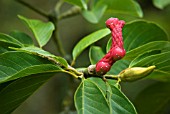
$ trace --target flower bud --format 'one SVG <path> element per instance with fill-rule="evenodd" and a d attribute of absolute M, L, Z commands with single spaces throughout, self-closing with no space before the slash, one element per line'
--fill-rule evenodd
<path fill-rule="evenodd" d="M 135 81 L 139 79 L 143 78 L 147 76 L 151 73 L 153 72 L 153 70 L 157 67 L 155 66 L 150 66 L 148 67 L 138 67 L 128 68 L 119 73 L 119 76 L 122 81 Z"/>

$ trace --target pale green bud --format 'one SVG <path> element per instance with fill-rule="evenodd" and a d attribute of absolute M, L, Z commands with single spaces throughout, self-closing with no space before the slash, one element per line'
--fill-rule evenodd
<path fill-rule="evenodd" d="M 143 78 L 147 76 L 151 73 L 153 72 L 153 70 L 157 67 L 155 66 L 151 66 L 147 67 L 138 67 L 128 68 L 119 73 L 119 77 L 121 80 L 122 81 L 135 81 L 139 79 Z"/>

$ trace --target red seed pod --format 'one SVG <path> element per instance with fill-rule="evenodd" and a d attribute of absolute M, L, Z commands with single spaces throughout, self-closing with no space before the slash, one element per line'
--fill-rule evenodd
<path fill-rule="evenodd" d="M 112 54 L 111 54 L 113 58 L 115 61 L 119 60 L 124 57 L 126 52 L 125 49 L 123 49 L 119 47 L 115 47 L 111 49 Z"/>
<path fill-rule="evenodd" d="M 103 75 L 107 73 L 110 69 L 114 62 L 117 62 L 115 61 L 119 60 L 125 56 L 126 52 L 123 46 L 123 40 L 122 33 L 122 29 L 125 23 L 123 20 L 119 20 L 118 18 L 109 18 L 106 22 L 106 26 L 111 30 L 112 38 L 112 42 L 111 47 L 108 53 L 99 61 L 98 62 L 96 65 L 96 73 L 99 75 Z"/>
<path fill-rule="evenodd" d="M 110 69 L 111 67 L 109 63 L 101 61 L 102 62 L 98 62 L 98 64 L 96 66 L 96 73 L 99 75 L 103 75 L 107 73 Z"/>

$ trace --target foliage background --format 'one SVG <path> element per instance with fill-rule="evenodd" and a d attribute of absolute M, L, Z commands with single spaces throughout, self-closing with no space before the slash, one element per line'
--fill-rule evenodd
<path fill-rule="evenodd" d="M 62 101 L 65 95 L 69 89 L 69 87 L 73 85 L 69 83 L 69 77 L 65 74 L 60 73 L 53 77 L 29 98 L 15 111 L 14 110 L 13 114 L 51 114 L 55 114 L 60 112 L 63 108 Z M 61 39 L 64 43 L 64 47 L 68 54 L 70 54 L 74 46 L 79 40 L 81 38 L 85 36 L 93 31 L 105 26 L 105 20 L 109 17 L 114 17 L 110 14 L 106 14 L 98 24 L 91 24 L 86 21 L 81 15 L 77 15 L 63 20 L 59 23 L 59 33 Z M 45 20 L 46 19 L 31 10 L 12 0 L 0 0 L 0 26 L 1 24 L 0 31 L 3 33 L 8 33 L 12 30 L 20 30 L 30 34 L 31 35 L 28 31 L 19 20 L 17 17 L 18 14 L 23 15 L 30 18 Z M 167 6 L 164 10 L 160 10 L 154 7 L 151 0 L 138 0 L 139 4 L 140 3 L 144 13 L 144 19 L 155 22 L 162 26 L 167 32 L 170 37 L 170 22 L 169 24 L 170 16 L 170 6 Z M 135 99 L 141 91 L 150 85 L 156 83 L 155 81 L 151 80 L 142 80 L 137 82 L 129 83 L 122 83 L 122 88 L 125 93 L 133 103 Z M 58 0 L 29 0 L 27 2 L 45 11 L 50 12 L 52 8 L 54 8 Z M 87 51 L 86 51 L 78 58 L 76 66 L 85 66 L 89 65 Z M 57 55 L 56 47 L 52 40 L 51 40 L 45 50 L 49 50 Z M 62 9 L 64 11 L 72 6 L 66 3 Z M 170 108 L 170 102 L 164 113 L 170 113 L 169 106 Z M 136 18 L 134 17 L 127 17 L 127 22 Z M 98 44 L 99 45 L 107 39 L 99 41 Z M 158 93 L 162 88 L 157 88 Z M 73 92 L 75 88 L 73 86 Z"/>

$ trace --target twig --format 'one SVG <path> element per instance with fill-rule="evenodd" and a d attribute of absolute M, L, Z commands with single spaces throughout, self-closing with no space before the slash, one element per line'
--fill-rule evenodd
<path fill-rule="evenodd" d="M 106 79 L 108 79 L 119 80 L 119 79 L 118 75 L 106 75 L 108 74 L 104 75 L 97 75 L 95 69 L 96 65 L 91 65 L 87 68 L 86 68 L 78 70 L 78 72 L 82 72 L 83 73 L 85 78 L 96 77 L 97 78 L 101 78 L 105 80 Z"/>
<path fill-rule="evenodd" d="M 107 75 L 107 74 L 103 76 L 107 79 L 112 79 L 119 80 L 119 79 L 118 75 Z"/>
<path fill-rule="evenodd" d="M 56 14 L 56 15 L 60 15 L 60 9 L 64 3 L 64 1 L 63 0 L 59 0 L 56 5 L 54 10 Z"/>
<path fill-rule="evenodd" d="M 54 40 L 56 44 L 58 51 L 61 55 L 61 56 L 65 57 L 66 55 L 66 53 L 60 40 L 59 40 L 57 28 L 57 22 L 56 21 L 58 20 L 50 19 L 51 23 L 52 21 L 55 26 L 55 30 L 53 32 L 52 37 Z"/>
<path fill-rule="evenodd" d="M 80 13 L 81 12 L 81 8 L 77 6 L 74 6 L 68 10 L 60 15 L 58 16 L 58 20 L 59 20 L 71 17 L 76 15 Z"/>

